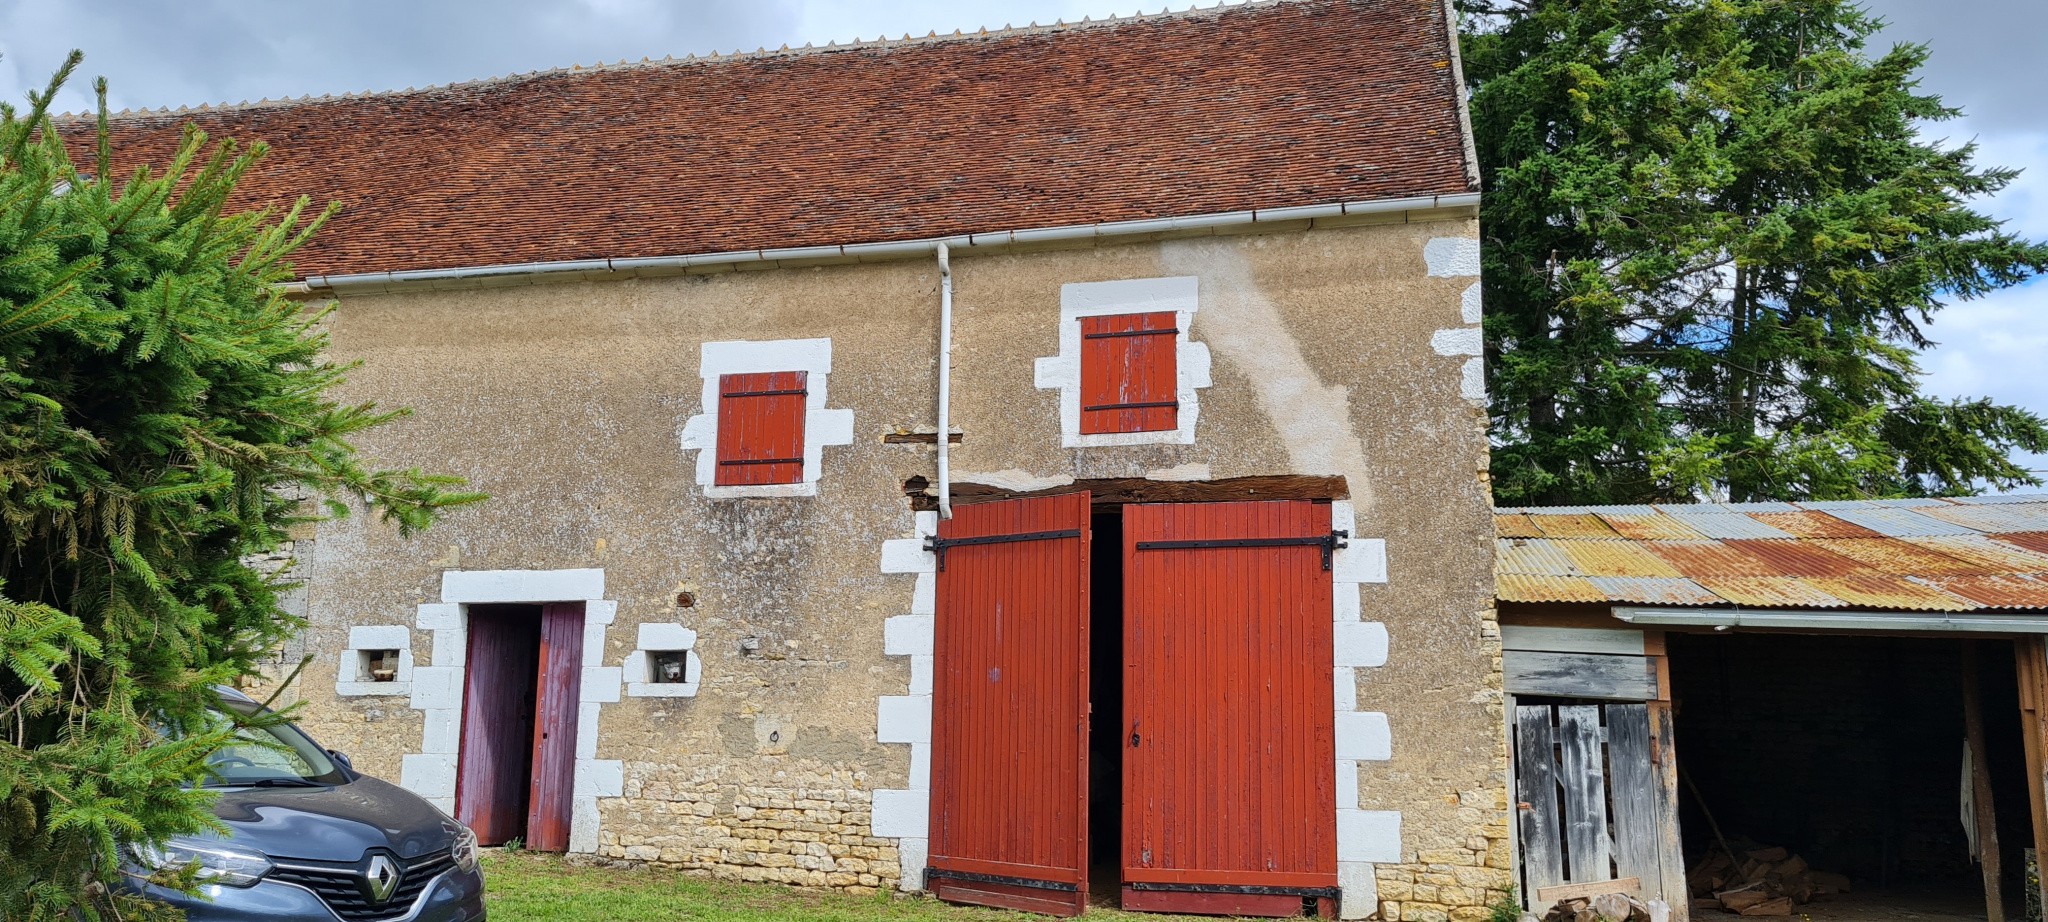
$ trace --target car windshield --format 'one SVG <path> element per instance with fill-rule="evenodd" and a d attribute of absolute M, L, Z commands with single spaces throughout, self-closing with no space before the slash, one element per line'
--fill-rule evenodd
<path fill-rule="evenodd" d="M 291 724 L 281 724 L 267 727 L 237 727 L 231 742 L 210 755 L 207 764 L 216 777 L 207 783 L 208 787 L 333 785 L 345 782 L 348 776 L 324 750 Z M 246 717 L 260 713 L 256 706 L 223 700 L 223 708 L 232 708 Z M 215 710 L 214 715 L 223 723 L 230 720 L 229 715 Z"/>

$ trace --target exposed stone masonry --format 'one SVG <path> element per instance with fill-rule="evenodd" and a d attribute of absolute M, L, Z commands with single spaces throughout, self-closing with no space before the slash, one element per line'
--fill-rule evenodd
<path fill-rule="evenodd" d="M 901 872 L 895 840 L 870 837 L 870 792 L 862 788 L 856 772 L 836 772 L 817 787 L 767 786 L 724 780 L 718 767 L 693 769 L 629 762 L 624 798 L 604 801 L 598 854 L 602 857 L 704 871 L 716 878 L 834 888 L 863 894 L 894 885 Z"/>

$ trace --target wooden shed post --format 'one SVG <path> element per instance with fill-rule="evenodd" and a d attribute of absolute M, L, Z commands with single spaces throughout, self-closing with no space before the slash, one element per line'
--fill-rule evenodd
<path fill-rule="evenodd" d="M 1977 644 L 1973 640 L 1962 643 L 1962 674 L 1966 741 L 1972 764 L 1972 796 L 1978 839 L 1978 857 L 1982 872 L 1986 903 L 1987 922 L 2006 922 L 2001 889 L 2002 864 L 1984 732 Z"/>
<path fill-rule="evenodd" d="M 2037 863 L 2048 859 L 2048 763 L 2048 726 L 2044 726 L 2044 719 L 2048 719 L 2048 701 L 2044 701 L 2044 695 L 2048 695 L 2048 645 L 2041 635 L 2029 635 L 2014 640 L 2033 840 Z M 2037 883 L 2043 905 L 2048 905 L 2048 887 Z"/>

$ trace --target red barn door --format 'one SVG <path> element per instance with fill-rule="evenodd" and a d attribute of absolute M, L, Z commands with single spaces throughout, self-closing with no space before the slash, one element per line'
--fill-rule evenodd
<path fill-rule="evenodd" d="M 1289 501 L 1126 506 L 1125 515 L 1124 907 L 1132 909 L 1247 915 L 1298 916 L 1305 898 L 1332 899 L 1336 881 L 1331 516 L 1328 504 Z"/>
<path fill-rule="evenodd" d="M 533 730 L 527 847 L 537 851 L 564 852 L 568 850 L 583 658 L 584 603 L 548 603 L 541 610 L 538 677 Z"/>
<path fill-rule="evenodd" d="M 938 560 L 934 667 L 929 888 L 944 900 L 1072 916 L 1081 912 L 1086 899 L 1087 821 L 1089 494 L 1076 494 L 959 506 L 932 543 Z"/>

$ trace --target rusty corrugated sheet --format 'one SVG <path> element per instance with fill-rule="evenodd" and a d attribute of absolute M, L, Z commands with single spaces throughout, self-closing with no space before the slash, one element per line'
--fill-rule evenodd
<path fill-rule="evenodd" d="M 1560 549 L 1558 543 L 1543 539 L 1501 539 L 1497 542 L 1496 571 L 1502 573 L 1565 576 L 1578 575 L 1572 560 Z"/>
<path fill-rule="evenodd" d="M 1538 514 L 1530 516 L 1531 520 L 1543 533 L 1546 538 L 1623 538 L 1596 515 L 1588 514 Z"/>
<path fill-rule="evenodd" d="M 1946 593 L 1964 598 L 1984 608 L 2032 608 L 2041 606 L 2043 597 L 2048 597 L 2048 582 L 2021 575 L 1977 575 L 1925 579 L 1925 583 Z"/>
<path fill-rule="evenodd" d="M 1578 540 L 1556 542 L 1576 566 L 1576 572 L 1580 575 L 1600 577 L 1654 577 L 1675 578 L 1683 575 L 1668 562 L 1647 550 L 1640 543 L 1622 540 Z"/>
<path fill-rule="evenodd" d="M 1588 582 L 1605 594 L 1609 600 L 1659 605 L 1713 605 L 1722 603 L 1717 595 L 1689 579 L 1650 577 L 1589 577 Z"/>
<path fill-rule="evenodd" d="M 1951 611 L 1967 611 L 1978 607 L 1964 599 L 1912 581 L 1903 576 L 1859 575 L 1844 577 L 1820 577 L 1810 580 L 1816 588 L 1857 607 L 1884 609 Z"/>
<path fill-rule="evenodd" d="M 1701 577 L 1696 580 L 1703 587 L 1715 593 L 1728 603 L 1757 608 L 1838 608 L 1848 606 L 1844 601 L 1817 588 L 1807 580 L 1799 577 L 1767 576 L 1763 577 Z"/>
<path fill-rule="evenodd" d="M 1529 515 L 1518 513 L 1496 513 L 1495 518 L 1496 536 L 1502 538 L 1541 538 L 1543 534 L 1530 519 Z"/>
<path fill-rule="evenodd" d="M 1597 513 L 1602 520 L 1622 536 L 1635 541 L 1666 540 L 1705 540 L 1705 535 L 1676 518 L 1659 514 L 1650 510 L 1642 514 Z"/>
<path fill-rule="evenodd" d="M 1500 600 L 1518 602 L 1604 602 L 1609 600 L 1605 593 L 1586 579 L 1579 577 L 1534 575 L 1509 573 L 1496 576 L 1496 595 Z"/>
<path fill-rule="evenodd" d="M 1756 575 L 1823 576 L 1845 576 L 1865 568 L 1854 560 L 1830 553 L 1818 546 L 1821 542 L 1805 542 L 1794 540 L 1730 540 L 1726 545 L 1754 557 L 1760 562 Z"/>
<path fill-rule="evenodd" d="M 1824 542 L 1828 552 L 1854 560 L 1882 574 L 1924 576 L 1983 574 L 1999 572 L 1997 568 L 1988 568 L 1978 562 L 1960 558 L 1916 545 L 1906 539 L 1877 538 L 1836 540 Z"/>
<path fill-rule="evenodd" d="M 1697 542 L 1645 542 L 1646 548 L 1669 562 L 1680 572 L 1691 577 L 1744 577 L 1758 575 L 1760 571 L 1755 557 L 1719 541 L 1701 541 Z"/>
<path fill-rule="evenodd" d="M 2048 609 L 2048 495 L 1957 500 L 1912 500 L 1501 509 L 1496 518 L 1502 537 L 1497 558 L 1498 597 L 1505 602 L 1617 602 L 1676 605 L 1737 605 L 1762 608 L 1853 608 L 1949 611 L 1996 608 Z"/>
<path fill-rule="evenodd" d="M 1802 538 L 1870 538 L 1879 537 L 1878 533 L 1859 525 L 1819 511 L 1800 511 L 1796 512 L 1755 513 L 1751 517 L 1795 537 Z"/>
<path fill-rule="evenodd" d="M 1990 535 L 1993 539 L 2014 545 L 2026 550 L 2044 554 L 2048 554 L 2048 531 L 2005 533 Z"/>

